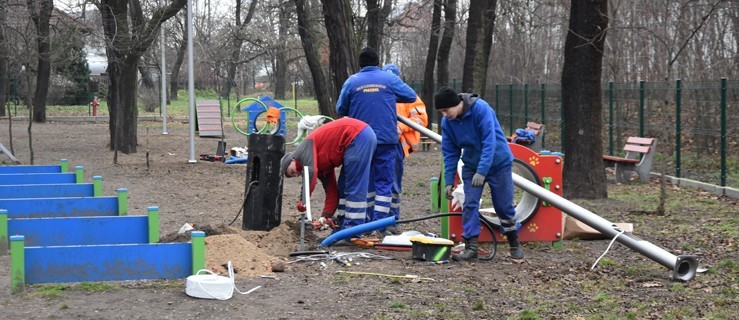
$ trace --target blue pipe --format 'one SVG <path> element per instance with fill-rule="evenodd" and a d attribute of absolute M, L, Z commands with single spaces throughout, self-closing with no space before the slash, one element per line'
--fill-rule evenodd
<path fill-rule="evenodd" d="M 320 246 L 325 247 L 330 247 L 338 241 L 344 239 L 354 237 L 359 234 L 370 231 L 385 228 L 389 226 L 393 226 L 396 224 L 395 215 L 390 217 L 356 226 L 342 230 L 332 234 L 321 242 Z"/>

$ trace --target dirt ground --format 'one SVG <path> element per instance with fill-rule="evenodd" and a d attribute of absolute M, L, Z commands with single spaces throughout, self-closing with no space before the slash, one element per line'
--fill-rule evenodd
<path fill-rule="evenodd" d="M 146 214 L 147 206 L 160 206 L 162 241 L 188 241 L 176 231 L 187 222 L 206 232 L 206 265 L 212 271 L 223 272 L 225 263 L 231 259 L 237 272 L 237 288 L 242 291 L 262 286 L 248 295 L 236 295 L 228 301 L 201 300 L 185 295 L 185 279 L 113 282 L 97 291 L 74 283 L 61 287 L 61 295 L 44 294 L 49 285 L 29 285 L 25 293 L 10 295 L 9 256 L 0 256 L 0 306 L 4 319 L 188 319 L 504 319 L 736 319 L 739 285 L 737 242 L 738 202 L 701 192 L 668 186 L 668 215 L 653 215 L 659 193 L 658 180 L 646 185 L 609 185 L 610 199 L 596 201 L 572 200 L 613 222 L 634 222 L 634 234 L 675 254 L 696 254 L 706 271 L 687 283 L 671 281 L 671 270 L 616 242 L 593 272 L 589 268 L 608 246 L 611 240 L 566 240 L 559 243 L 526 243 L 526 262 L 518 265 L 507 258 L 507 246 L 501 243 L 498 254 L 492 261 L 436 265 L 412 259 L 409 252 L 337 247 L 338 252 L 364 252 L 366 257 L 356 256 L 349 267 L 332 261 L 297 261 L 288 254 L 298 250 L 299 236 L 298 214 L 293 207 L 299 191 L 298 179 L 287 180 L 283 193 L 282 224 L 272 231 L 240 231 L 241 217 L 230 226 L 243 203 L 246 165 L 201 161 L 189 165 L 188 126 L 180 121 L 169 121 L 168 135 L 162 135 L 161 123 L 143 121 L 138 128 L 139 148 L 135 155 L 118 154 L 118 165 L 113 165 L 113 153 L 108 150 L 108 123 L 54 121 L 33 125 L 34 164 L 53 164 L 66 157 L 71 166 L 84 165 L 88 183 L 95 174 L 103 177 L 103 193 L 112 196 L 119 187 L 129 189 L 129 214 Z M 406 161 L 402 213 L 404 218 L 430 215 L 429 179 L 439 174 L 440 151 L 416 152 Z M 16 157 L 25 164 L 30 163 L 27 121 L 13 121 L 13 147 Z M 439 233 L 438 219 L 403 225 L 404 230 Z M 196 138 L 196 155 L 216 152 L 217 140 Z M 227 127 L 227 147 L 244 146 L 247 139 Z M 10 149 L 7 118 L 0 120 L 0 142 Z M 308 233 L 306 246 L 313 250 L 325 232 Z M 322 207 L 323 193 L 318 189 L 311 204 L 317 210 Z M 273 262 L 285 262 L 285 272 L 270 272 Z M 343 272 L 364 272 L 398 276 L 417 275 L 415 279 Z M 386 256 L 394 259 L 370 259 L 370 254 Z"/>

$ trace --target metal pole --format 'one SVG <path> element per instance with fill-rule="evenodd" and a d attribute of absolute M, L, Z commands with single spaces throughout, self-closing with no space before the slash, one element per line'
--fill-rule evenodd
<path fill-rule="evenodd" d="M 639 85 L 639 133 L 640 137 L 644 137 L 644 122 L 645 104 L 644 102 L 645 98 L 644 94 L 645 88 L 645 82 L 644 80 L 640 80 Z"/>
<path fill-rule="evenodd" d="M 166 83 L 166 61 L 165 57 L 164 30 L 163 26 L 160 26 L 160 41 L 161 63 L 161 74 L 160 78 L 161 84 L 161 101 L 160 103 L 163 129 L 162 127 L 162 135 L 168 135 L 167 126 L 167 103 L 166 96 L 167 98 Z"/>
<path fill-rule="evenodd" d="M 524 124 L 527 124 L 529 119 L 528 116 L 529 99 L 528 94 L 528 83 L 527 83 L 525 84 L 524 85 Z"/>
<path fill-rule="evenodd" d="M 188 72 L 188 82 L 189 104 L 189 158 L 188 163 L 196 163 L 195 154 L 195 120 L 196 122 L 195 113 L 194 85 L 193 56 L 193 33 L 192 6 L 193 2 L 192 0 L 188 0 L 187 7 L 187 32 Z"/>
<path fill-rule="evenodd" d="M 546 125 L 545 116 L 545 104 L 546 106 L 545 99 L 545 86 L 546 86 L 543 82 L 541 85 L 541 123 L 545 125 Z M 545 137 L 543 134 L 541 138 L 542 140 L 542 148 L 546 147 L 545 141 Z"/>
<path fill-rule="evenodd" d="M 647 241 L 640 239 L 628 232 L 622 232 L 616 225 L 597 215 L 559 196 L 529 180 L 513 173 L 513 182 L 516 186 L 561 210 L 576 219 L 597 230 L 607 237 L 614 238 L 619 242 L 668 268 L 673 270 L 673 280 L 689 281 L 695 277 L 698 265 L 697 257 L 685 255 L 676 256 L 661 248 Z M 437 142 L 441 143 L 441 136 L 401 116 L 397 116 L 398 121 L 402 122 Z"/>
<path fill-rule="evenodd" d="M 513 126 L 513 83 L 509 84 L 509 135 L 512 135 L 514 131 Z"/>
<path fill-rule="evenodd" d="M 721 150 L 721 168 L 720 185 L 725 188 L 726 185 L 727 168 L 726 155 L 726 130 L 727 132 L 726 123 L 726 113 L 727 105 L 726 101 L 727 83 L 727 78 L 721 78 L 721 91 L 720 95 L 721 99 L 720 112 L 720 126 L 721 134 L 720 138 Z"/>
<path fill-rule="evenodd" d="M 679 78 L 676 82 L 676 134 L 675 161 L 676 177 L 679 178 L 681 177 L 681 138 L 682 134 L 681 129 L 681 81 Z"/>
<path fill-rule="evenodd" d="M 614 95 L 614 85 L 613 81 L 609 81 L 609 155 L 613 156 L 614 154 L 613 128 L 613 115 L 614 111 L 613 107 Z"/>

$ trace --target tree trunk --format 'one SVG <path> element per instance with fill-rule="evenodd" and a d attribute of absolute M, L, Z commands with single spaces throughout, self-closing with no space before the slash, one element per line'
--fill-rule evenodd
<path fill-rule="evenodd" d="M 36 86 L 33 104 L 33 121 L 42 123 L 46 121 L 46 106 L 51 70 L 50 53 L 51 49 L 50 44 L 50 28 L 49 23 L 54 5 L 52 0 L 27 0 L 27 8 L 36 27 L 38 58 Z"/>
<path fill-rule="evenodd" d="M 179 80 L 179 73 L 182 65 L 184 61 L 185 54 L 187 50 L 187 40 L 183 39 L 179 44 L 175 61 L 172 68 L 170 78 L 170 100 L 178 100 Z"/>
<path fill-rule="evenodd" d="M 126 154 L 137 153 L 137 123 L 138 109 L 136 105 L 137 81 L 138 70 L 137 66 L 138 62 L 129 57 L 129 59 L 121 59 L 109 60 L 108 73 L 109 81 L 110 85 L 108 91 L 108 101 L 110 116 L 109 129 L 111 136 L 110 144 L 112 150 L 117 150 Z"/>
<path fill-rule="evenodd" d="M 468 21 L 466 33 L 465 53 L 463 69 L 462 83 L 461 92 L 471 92 L 475 87 L 475 82 L 476 60 L 479 43 L 479 34 L 482 30 L 483 24 L 483 13 L 486 7 L 485 2 L 487 0 L 470 0 L 470 4 L 468 12 Z"/>
<path fill-rule="evenodd" d="M 7 93 L 9 77 L 8 66 L 9 56 L 7 40 L 5 36 L 7 11 L 7 2 L 3 1 L 0 5 L 0 117 L 5 117 L 6 101 L 8 100 Z M 12 132 L 9 132 L 12 136 Z"/>
<path fill-rule="evenodd" d="M 392 9 L 392 0 L 385 0 L 381 8 L 379 4 L 380 0 L 367 0 L 367 46 L 375 48 L 382 57 L 382 41 L 384 33 L 385 24 L 388 16 Z"/>
<path fill-rule="evenodd" d="M 173 16 L 186 5 L 187 0 L 173 0 L 167 7 L 154 9 L 151 19 L 147 19 L 143 16 L 139 0 L 103 0 L 96 4 L 101 14 L 106 43 L 106 53 L 108 61 L 108 71 L 109 83 L 108 94 L 110 146 L 115 152 L 113 163 L 117 163 L 117 152 L 132 153 L 137 152 L 137 121 L 138 111 L 136 101 L 138 67 L 143 54 L 151 45 L 159 32 L 160 25 Z"/>
<path fill-rule="evenodd" d="M 155 84 L 154 83 L 150 70 L 143 65 L 144 64 L 139 63 L 138 70 L 138 71 L 141 76 L 141 81 L 143 85 L 147 88 L 152 89 L 154 89 Z"/>
<path fill-rule="evenodd" d="M 285 98 L 287 71 L 287 36 L 289 25 L 290 13 L 284 5 L 279 7 L 279 17 L 278 42 L 277 51 L 275 57 L 275 63 L 274 78 L 275 84 L 274 93 L 275 99 L 279 99 L 284 100 Z"/>
<path fill-rule="evenodd" d="M 435 87 L 434 84 L 434 71 L 438 49 L 440 28 L 441 10 L 443 0 L 434 0 L 433 6 L 430 37 L 424 73 L 424 79 L 422 95 L 422 99 L 427 107 L 428 121 L 428 128 L 432 127 L 433 120 L 435 117 L 435 112 L 430 112 L 434 110 L 433 99 Z"/>
<path fill-rule="evenodd" d="M 355 51 L 355 43 L 353 33 L 354 29 L 352 19 L 351 5 L 345 0 L 322 0 L 326 31 L 329 41 L 330 55 L 329 59 L 330 73 L 330 79 L 333 84 L 332 92 L 332 96 L 338 97 L 343 84 L 349 76 L 359 70 L 357 55 Z"/>
<path fill-rule="evenodd" d="M 308 66 L 310 70 L 314 89 L 319 108 L 319 112 L 324 115 L 334 118 L 338 116 L 336 110 L 334 96 L 330 94 L 329 85 L 323 72 L 320 62 L 320 55 L 317 48 L 316 33 L 312 31 L 310 20 L 312 21 L 308 10 L 305 10 L 306 0 L 293 0 L 296 6 L 298 22 L 298 31 L 300 36 Z"/>
<path fill-rule="evenodd" d="M 476 66 L 474 76 L 474 85 L 473 92 L 479 93 L 480 96 L 484 98 L 485 96 L 487 75 L 493 38 L 494 25 L 496 17 L 496 8 L 497 0 L 490 0 L 486 2 L 486 7 L 483 13 L 483 31 L 478 45 L 476 57 Z"/>
<path fill-rule="evenodd" d="M 443 33 L 441 37 L 437 58 L 437 84 L 439 87 L 448 85 L 449 81 L 449 72 L 448 68 L 449 62 L 449 56 L 453 39 L 456 20 L 457 0 L 444 0 L 444 16 Z M 435 118 L 439 119 L 437 123 L 441 123 L 442 114 L 437 111 L 430 111 L 429 113 L 436 113 Z M 436 128 L 441 135 L 441 127 L 440 125 Z"/>
<path fill-rule="evenodd" d="M 445 19 L 443 27 L 443 32 L 439 46 L 437 61 L 437 80 L 438 86 L 444 86 L 449 84 L 449 73 L 448 69 L 449 59 L 449 55 L 454 34 L 454 29 L 456 20 L 457 0 L 445 0 L 444 11 L 444 15 Z"/>
<path fill-rule="evenodd" d="M 562 77 L 562 98 L 564 121 L 564 149 L 568 157 L 564 163 L 563 175 L 565 198 L 606 199 L 607 191 L 605 169 L 602 158 L 602 117 L 601 80 L 603 51 L 608 23 L 608 0 L 596 0 L 592 1 L 571 1 L 569 29 L 565 42 L 565 50 Z"/>

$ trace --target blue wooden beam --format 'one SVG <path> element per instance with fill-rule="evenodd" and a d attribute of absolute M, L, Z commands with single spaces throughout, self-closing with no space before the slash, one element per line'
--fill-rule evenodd
<path fill-rule="evenodd" d="M 7 235 L 24 235 L 26 246 L 63 246 L 86 245 L 129 244 L 142 244 L 149 243 L 149 216 L 119 216 L 114 217 L 76 217 L 52 218 L 7 219 Z"/>
<path fill-rule="evenodd" d="M 83 183 L 79 184 L 59 184 L 37 185 L 0 185 L 0 199 L 25 198 L 39 198 L 62 197 L 87 197 L 94 196 L 94 189 L 92 183 Z"/>

